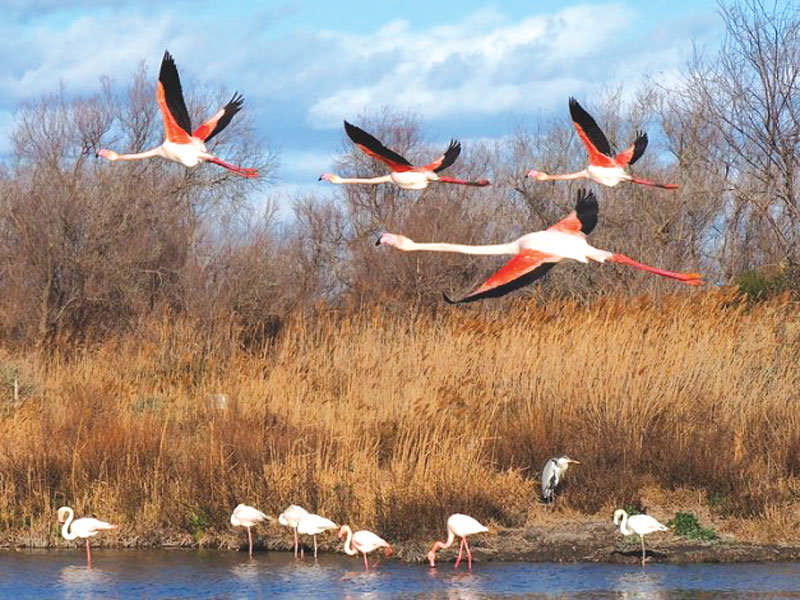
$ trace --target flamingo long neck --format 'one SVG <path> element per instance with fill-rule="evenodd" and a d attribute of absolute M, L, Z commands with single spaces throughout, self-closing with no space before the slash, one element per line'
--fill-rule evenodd
<path fill-rule="evenodd" d="M 514 242 L 505 244 L 489 245 L 466 245 L 446 243 L 423 243 L 411 242 L 407 247 L 402 249 L 408 251 L 424 251 L 447 252 L 480 255 L 501 255 L 506 254 L 515 255 L 519 250 L 518 245 Z"/>
<path fill-rule="evenodd" d="M 371 178 L 342 178 L 340 177 L 336 180 L 330 180 L 331 183 L 340 184 L 358 184 L 362 183 L 367 184 L 378 184 L 382 183 L 391 182 L 391 179 L 389 175 L 377 177 Z"/>
<path fill-rule="evenodd" d="M 621 518 L 620 526 L 620 530 L 622 534 L 627 536 L 631 535 L 635 532 L 628 527 L 628 514 L 624 513 Z"/>
<path fill-rule="evenodd" d="M 583 168 L 583 170 L 571 173 L 561 174 L 545 174 L 545 177 L 541 180 L 573 180 L 578 179 L 589 178 L 589 174 L 587 170 Z"/>
<path fill-rule="evenodd" d="M 67 508 L 68 516 L 64 523 L 62 527 L 62 536 L 67 540 L 73 540 L 77 538 L 76 534 L 71 532 L 69 528 L 74 518 L 74 513 L 71 508 Z"/>
<path fill-rule="evenodd" d="M 351 546 L 351 542 L 353 534 L 352 530 L 349 526 L 345 526 L 346 528 L 346 538 L 344 548 L 345 553 L 352 556 L 358 554 L 357 550 L 353 549 Z"/>
<path fill-rule="evenodd" d="M 153 157 L 157 156 L 162 157 L 166 157 L 162 146 L 159 146 L 150 150 L 139 153 L 127 154 L 118 154 L 114 160 L 135 160 Z"/>
<path fill-rule="evenodd" d="M 448 527 L 448 536 L 446 542 L 442 543 L 443 542 L 437 542 L 439 548 L 437 549 L 442 549 L 450 547 L 453 544 L 455 537 L 454 531 Z"/>

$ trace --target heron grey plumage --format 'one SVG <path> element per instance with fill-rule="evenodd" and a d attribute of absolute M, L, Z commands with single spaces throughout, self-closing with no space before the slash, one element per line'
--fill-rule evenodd
<path fill-rule="evenodd" d="M 581 464 L 578 462 L 566 456 L 550 458 L 545 465 L 541 477 L 541 493 L 544 500 L 549 503 L 553 503 L 555 498 L 555 492 L 562 482 L 564 474 L 570 464 Z"/>

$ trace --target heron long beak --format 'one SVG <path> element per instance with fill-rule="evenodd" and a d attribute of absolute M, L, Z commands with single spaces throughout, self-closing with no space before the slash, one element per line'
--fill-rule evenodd
<path fill-rule="evenodd" d="M 568 462 L 574 464 L 582 464 L 579 461 L 570 459 Z"/>

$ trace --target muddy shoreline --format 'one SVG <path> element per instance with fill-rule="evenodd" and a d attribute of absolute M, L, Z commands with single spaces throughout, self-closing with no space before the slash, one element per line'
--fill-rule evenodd
<path fill-rule="evenodd" d="M 641 556 L 638 536 L 624 537 L 610 522 L 591 521 L 579 523 L 569 522 L 529 525 L 519 528 L 490 529 L 490 534 L 469 538 L 475 561 L 598 563 L 619 564 L 638 564 Z M 712 542 L 688 539 L 666 532 L 645 537 L 649 562 L 679 564 L 708 563 L 767 562 L 800 560 L 800 544 L 780 543 L 761 543 L 742 541 L 724 535 Z M 246 535 L 220 534 L 183 535 L 161 540 L 98 538 L 92 540 L 93 547 L 187 549 L 194 548 L 246 550 Z M 260 551 L 292 551 L 292 537 L 288 530 L 274 526 L 263 532 L 254 531 L 255 550 Z M 393 543 L 394 555 L 391 559 L 411 563 L 423 563 L 433 539 Z M 77 548 L 76 544 L 54 536 L 48 539 L 7 541 L 0 546 L 4 550 L 47 548 L 54 549 Z M 332 534 L 318 537 L 320 552 L 341 552 L 341 543 Z M 444 564 L 453 562 L 458 546 L 457 541 L 451 548 L 441 551 L 437 561 Z M 306 558 L 310 549 L 309 540 L 305 544 Z"/>

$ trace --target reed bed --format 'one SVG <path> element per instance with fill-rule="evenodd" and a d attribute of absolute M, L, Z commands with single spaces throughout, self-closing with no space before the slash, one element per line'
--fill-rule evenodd
<path fill-rule="evenodd" d="M 800 524 L 784 515 L 800 491 L 800 416 L 797 406 L 800 377 L 800 310 L 785 298 L 752 305 L 715 293 L 654 298 L 601 297 L 588 305 L 570 301 L 542 305 L 520 302 L 500 311 L 479 307 L 402 315 L 383 309 L 345 316 L 336 313 L 294 318 L 261 352 L 242 351 L 236 326 L 218 325 L 212 340 L 194 324 L 171 319 L 147 324 L 131 335 L 62 357 L 0 351 L 0 365 L 20 380 L 22 393 L 18 403 L 4 387 L 0 435 L 0 540 L 10 544 L 45 545 L 55 543 L 55 511 L 63 503 L 121 524 L 119 543 L 149 545 L 183 540 L 211 544 L 230 529 L 228 514 L 238 502 L 252 503 L 272 514 L 295 502 L 338 521 L 376 529 L 387 539 L 405 540 L 440 531 L 448 513 L 461 511 L 502 526 L 519 526 L 545 514 L 537 493 L 539 470 L 549 456 L 566 452 L 583 463 L 570 473 L 559 511 L 590 514 L 623 504 L 643 504 L 643 490 L 657 490 L 664 499 L 674 490 L 699 498 L 716 517 L 738 519 L 742 532 L 757 519 L 774 517 L 782 529 L 772 539 L 800 538 Z"/>

